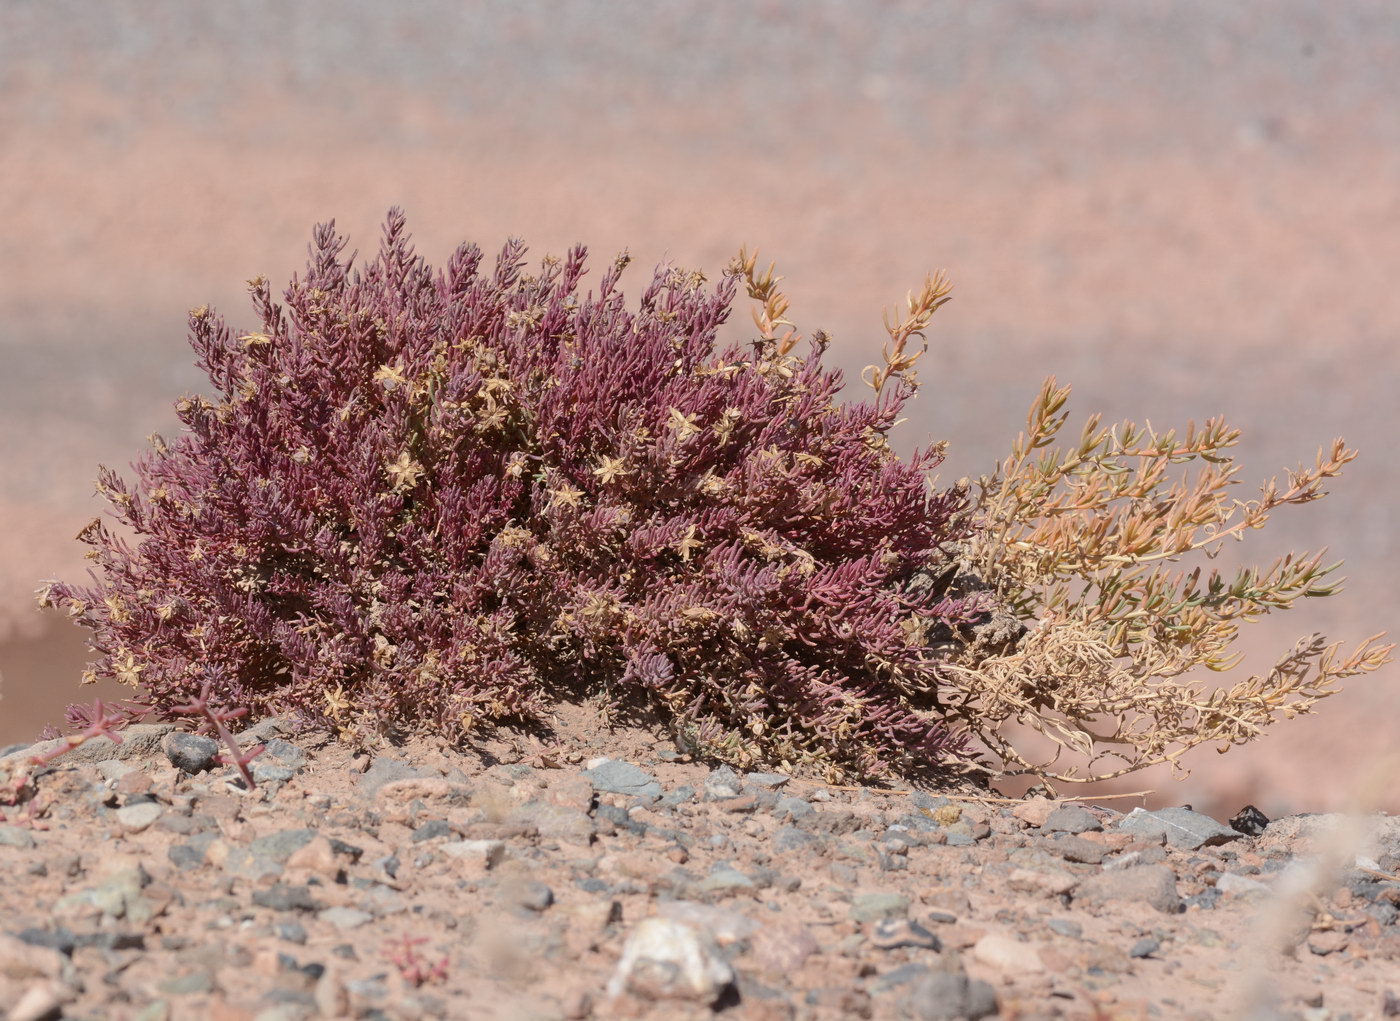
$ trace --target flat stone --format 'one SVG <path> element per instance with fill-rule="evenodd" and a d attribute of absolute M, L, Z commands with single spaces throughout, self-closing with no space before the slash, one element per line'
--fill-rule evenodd
<path fill-rule="evenodd" d="M 309 887 L 302 885 L 290 885 L 276 882 L 271 888 L 253 891 L 252 898 L 254 905 L 276 911 L 315 910 L 323 906 L 312 897 Z"/>
<path fill-rule="evenodd" d="M 822 844 L 821 838 L 793 827 L 786 826 L 780 828 L 774 833 L 770 845 L 775 853 L 781 854 L 807 851 Z"/>
<path fill-rule="evenodd" d="M 116 819 L 123 830 L 128 833 L 138 833 L 144 831 L 158 820 L 164 812 L 163 806 L 155 802 L 143 802 L 124 806 L 116 811 Z"/>
<path fill-rule="evenodd" d="M 973 956 L 983 963 L 1014 975 L 1037 973 L 1045 970 L 1036 945 L 1007 936 L 989 933 L 978 940 L 972 949 Z"/>
<path fill-rule="evenodd" d="M 32 833 L 15 825 L 0 823 L 0 846 L 9 846 L 24 849 L 32 848 L 37 845 Z"/>
<path fill-rule="evenodd" d="M 505 843 L 500 840 L 461 840 L 438 845 L 438 850 L 458 862 L 469 871 L 482 874 L 498 865 L 506 857 L 507 849 Z"/>
<path fill-rule="evenodd" d="M 662 796 L 662 787 L 655 777 L 636 766 L 625 761 L 609 759 L 583 772 L 595 791 L 623 794 L 658 799 Z"/>
<path fill-rule="evenodd" d="M 255 856 L 268 858 L 283 864 L 295 851 L 308 844 L 318 835 L 318 831 L 312 828 L 298 828 L 283 830 L 250 842 L 249 849 Z"/>
<path fill-rule="evenodd" d="M 327 923 L 342 931 L 348 931 L 370 922 L 374 918 L 371 914 L 357 909 L 345 907 L 333 907 L 319 912 L 317 916 L 319 920 Z"/>
<path fill-rule="evenodd" d="M 1268 895 L 1271 891 L 1271 887 L 1267 884 L 1246 876 L 1228 872 L 1222 874 L 1216 881 L 1215 887 L 1220 893 L 1239 897 L 1251 895 Z"/>
<path fill-rule="evenodd" d="M 1177 913 L 1181 907 L 1181 900 L 1177 891 L 1175 874 L 1170 867 L 1163 865 L 1140 865 L 1112 871 L 1105 871 L 1081 881 L 1074 895 L 1075 903 L 1101 904 L 1110 901 L 1124 900 L 1145 902 L 1165 913 Z"/>
<path fill-rule="evenodd" d="M 761 772 L 750 772 L 745 774 L 744 780 L 749 784 L 767 789 L 776 789 L 784 786 L 790 782 L 790 777 L 782 774 Z"/>
<path fill-rule="evenodd" d="M 889 892 L 874 892 L 855 897 L 847 915 L 855 922 L 870 922 L 888 918 L 904 917 L 908 910 L 910 898 L 904 894 Z"/>
<path fill-rule="evenodd" d="M 753 890 L 756 886 L 755 882 L 742 872 L 727 864 L 721 863 L 714 866 L 709 875 L 691 885 L 691 890 L 698 895 L 717 894 L 731 894 L 740 890 Z"/>
<path fill-rule="evenodd" d="M 1132 833 L 1151 839 L 1164 838 L 1168 844 L 1178 849 L 1193 850 L 1201 847 L 1222 844 L 1242 837 L 1240 833 L 1206 815 L 1184 808 L 1168 808 L 1149 812 L 1137 807 L 1132 812 L 1118 820 L 1117 827 L 1120 831 Z"/>
<path fill-rule="evenodd" d="M 815 808 L 806 800 L 800 798 L 784 796 L 778 800 L 773 810 L 774 816 L 778 818 L 789 818 L 795 821 L 811 815 L 815 812 Z"/>
<path fill-rule="evenodd" d="M 397 781 L 425 777 L 424 773 L 399 760 L 384 756 L 376 756 L 372 761 L 369 769 L 359 777 L 358 785 L 368 796 L 373 797 L 387 784 Z"/>
<path fill-rule="evenodd" d="M 1077 804 L 1070 804 L 1056 808 L 1048 814 L 1041 828 L 1047 832 L 1064 832 L 1072 834 L 1102 830 L 1102 825 L 1095 815 Z"/>

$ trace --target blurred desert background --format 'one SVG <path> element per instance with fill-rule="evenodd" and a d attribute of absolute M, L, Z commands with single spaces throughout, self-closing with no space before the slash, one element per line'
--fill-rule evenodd
<path fill-rule="evenodd" d="M 176 432 L 172 401 L 202 385 L 183 337 L 186 309 L 207 302 L 246 324 L 244 280 L 261 273 L 282 281 L 301 266 L 313 223 L 334 217 L 362 252 L 373 250 L 386 209 L 403 205 L 421 252 L 438 262 L 466 237 L 491 251 L 518 234 L 541 256 L 582 240 L 600 261 L 629 247 L 634 290 L 662 258 L 717 274 L 743 242 L 778 260 L 800 329 L 828 329 L 853 397 L 883 338 L 879 314 L 936 267 L 954 277 L 956 299 L 938 314 L 901 450 L 941 437 L 952 443 L 945 479 L 982 473 L 1006 452 L 1044 375 L 1074 384 L 1072 428 L 1092 411 L 1172 426 L 1222 413 L 1244 430 L 1242 497 L 1340 434 L 1363 453 L 1324 501 L 1283 514 L 1219 563 L 1325 546 L 1346 562 L 1347 590 L 1247 628 L 1248 668 L 1263 669 L 1297 637 L 1319 629 L 1350 643 L 1396 626 L 1400 340 L 1400 12 L 1381 1 L 882 3 L 865 0 L 403 2 L 233 0 L 2 0 L 0 29 L 0 744 L 28 739 L 94 690 L 78 688 L 85 633 L 33 607 L 40 579 L 80 576 L 86 567 L 73 534 L 103 509 L 92 490 L 98 463 L 126 466 L 153 432 Z M 1202 748 L 1185 784 L 1151 773 L 1119 785 L 1226 815 L 1250 800 L 1269 815 L 1340 807 L 1400 749 L 1400 691 L 1393 665 L 1225 758 Z M 1386 783 L 1379 807 L 1400 810 L 1400 790 Z"/>

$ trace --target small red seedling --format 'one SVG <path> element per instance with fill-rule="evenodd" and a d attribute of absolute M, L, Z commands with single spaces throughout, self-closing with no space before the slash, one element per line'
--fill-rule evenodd
<path fill-rule="evenodd" d="M 388 940 L 384 953 L 397 968 L 402 978 L 415 987 L 431 982 L 445 982 L 447 977 L 448 958 L 445 954 L 436 964 L 432 964 L 418 957 L 414 947 L 428 942 L 425 937 L 414 938 L 404 934 L 400 941 Z"/>

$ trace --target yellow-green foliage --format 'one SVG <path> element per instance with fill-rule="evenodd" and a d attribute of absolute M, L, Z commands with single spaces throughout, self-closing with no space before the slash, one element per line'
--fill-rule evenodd
<path fill-rule="evenodd" d="M 1240 624 L 1289 607 L 1301 596 L 1325 596 L 1336 592 L 1335 569 L 1318 554 L 1287 554 L 1265 569 L 1246 567 L 1227 577 L 1218 570 L 1176 566 L 1185 558 L 1214 556 L 1226 541 L 1263 527 L 1275 509 L 1324 497 L 1323 485 L 1357 455 L 1337 439 L 1312 465 L 1267 482 L 1253 501 L 1233 497 L 1239 467 L 1228 454 L 1240 434 L 1220 419 L 1163 434 L 1128 422 L 1108 429 L 1091 416 L 1076 441 L 1057 446 L 1069 391 L 1051 378 L 1043 386 L 1008 459 L 973 486 L 978 532 L 960 551 L 960 568 L 1029 627 L 1013 646 L 973 642 L 955 652 L 949 674 L 956 693 L 951 702 L 969 731 L 1004 761 L 999 775 L 1032 774 L 1054 782 L 1104 779 L 1165 762 L 1180 770 L 1180 755 L 1200 744 L 1235 745 L 1251 740 L 1273 721 L 1307 712 L 1344 678 L 1374 670 L 1386 662 L 1393 647 L 1372 636 L 1349 653 L 1317 634 L 1302 638 L 1267 671 L 1227 687 L 1207 686 L 1198 672 L 1228 670 L 1240 662 L 1233 650 Z M 1007 735 L 1015 724 L 1049 737 L 1056 752 L 1039 760 L 1026 756 Z M 1082 763 L 1058 763 L 1065 750 L 1080 754 Z"/>

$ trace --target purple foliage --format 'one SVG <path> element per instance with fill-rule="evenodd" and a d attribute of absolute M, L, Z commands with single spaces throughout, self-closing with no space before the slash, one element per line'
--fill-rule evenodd
<path fill-rule="evenodd" d="M 218 393 L 177 403 L 186 434 L 169 446 L 158 438 L 137 464 L 134 487 L 104 468 L 98 486 L 134 539 L 95 523 L 82 533 L 98 568 L 89 587 L 52 582 L 45 596 L 93 631 L 94 672 L 130 683 L 161 714 L 206 695 L 216 712 L 246 705 L 255 716 L 285 712 L 359 736 L 429 730 L 457 738 L 495 721 L 542 718 L 552 698 L 594 692 L 657 709 L 709 750 L 733 761 L 816 761 L 864 775 L 942 760 L 957 748 L 935 710 L 939 663 L 927 640 L 979 616 L 977 604 L 901 584 L 960 532 L 961 496 L 929 493 L 928 472 L 942 457 L 937 447 L 901 461 L 883 442 L 912 386 L 899 379 L 872 403 L 835 404 L 841 373 L 821 367 L 821 344 L 802 357 L 779 355 L 769 340 L 715 349 L 738 286 L 733 268 L 712 288 L 701 274 L 660 266 L 634 312 L 617 289 L 625 255 L 584 293 L 585 249 L 526 273 L 523 244 L 512 239 L 489 268 L 476 245 L 462 245 L 439 273 L 414 254 L 400 212 L 391 212 L 377 259 L 355 269 L 331 223 L 316 228 L 306 276 L 294 278 L 279 305 L 263 279 L 250 284 L 260 327 L 240 333 L 205 308 L 190 313 L 191 342 Z"/>

